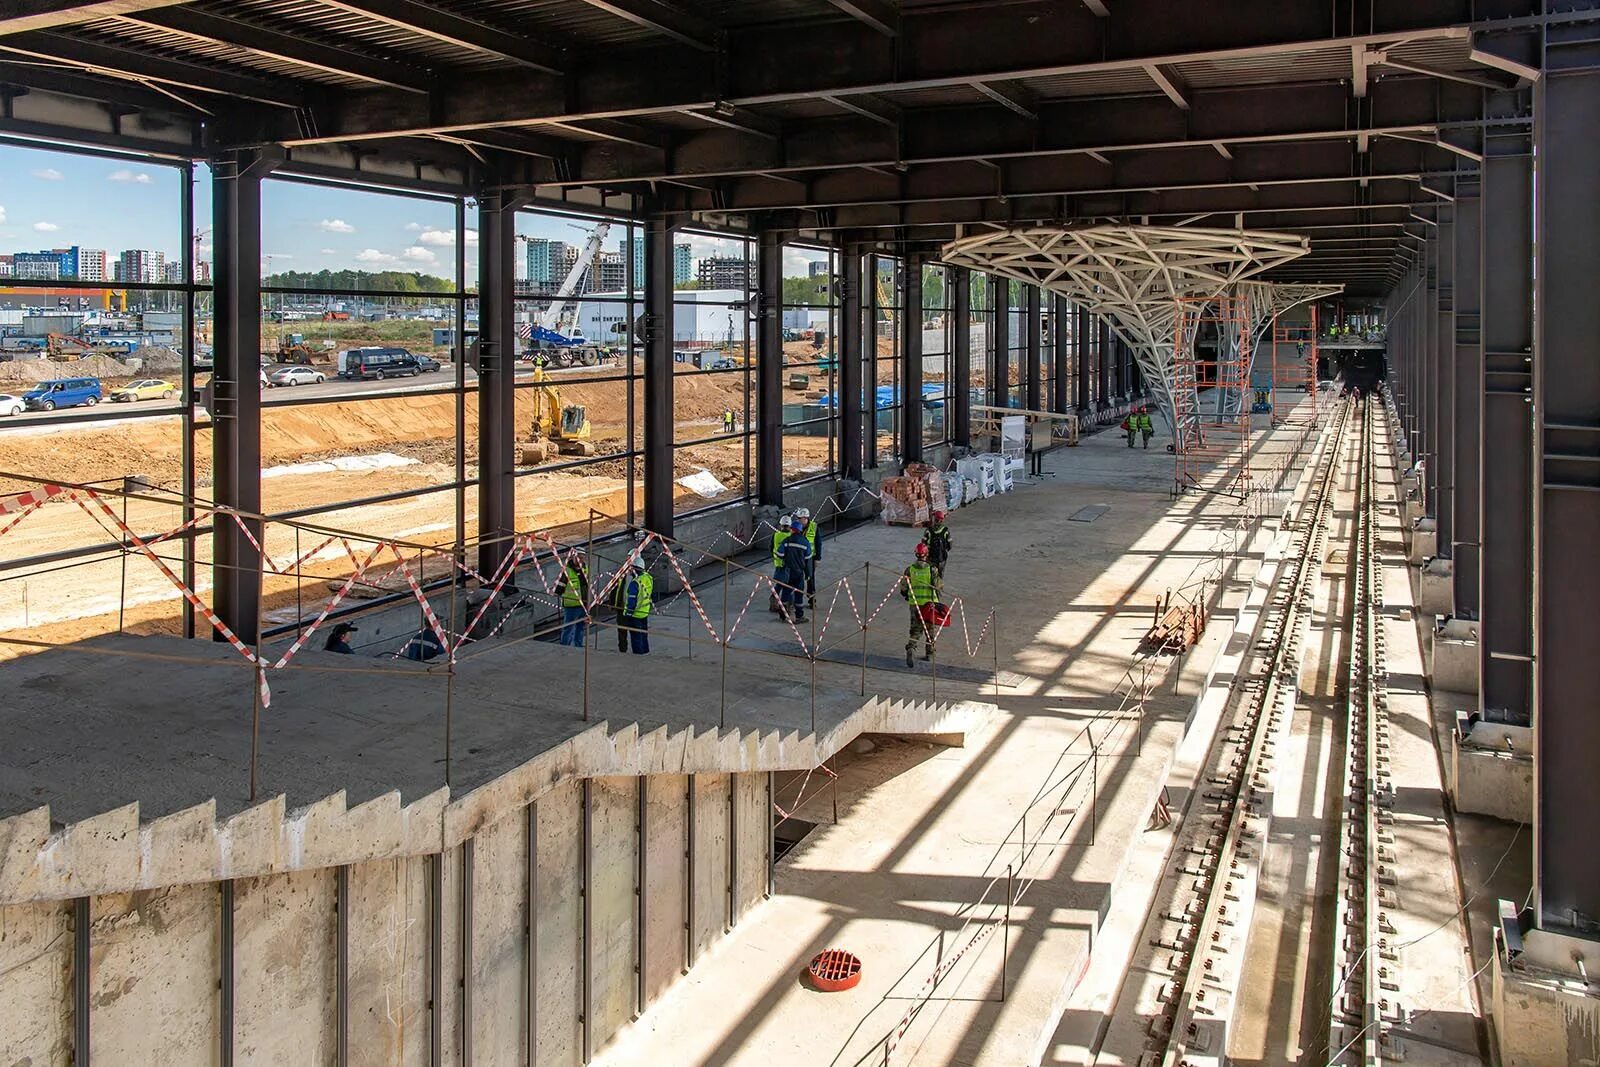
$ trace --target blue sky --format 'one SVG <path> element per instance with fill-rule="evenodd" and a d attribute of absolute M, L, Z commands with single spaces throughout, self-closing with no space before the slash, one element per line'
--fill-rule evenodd
<path fill-rule="evenodd" d="M 128 248 L 156 249 L 175 259 L 184 245 L 179 222 L 180 172 L 177 168 L 0 144 L 0 253 L 73 246 L 108 249 L 112 256 Z M 263 272 L 314 271 L 325 269 L 408 270 L 448 277 L 453 274 L 456 242 L 454 206 L 450 203 L 293 182 L 269 181 L 263 186 Z M 522 212 L 516 225 L 519 235 L 583 244 L 593 223 L 586 219 Z M 209 258 L 211 247 L 209 170 L 203 165 L 195 167 L 195 214 L 201 258 Z M 690 233 L 680 239 L 691 245 L 693 258 L 740 254 L 738 241 Z M 466 284 L 476 283 L 476 235 L 468 209 Z M 786 273 L 803 275 L 815 254 L 791 250 L 786 256 Z M 627 230 L 617 224 L 603 243 L 607 251 L 619 251 Z"/>

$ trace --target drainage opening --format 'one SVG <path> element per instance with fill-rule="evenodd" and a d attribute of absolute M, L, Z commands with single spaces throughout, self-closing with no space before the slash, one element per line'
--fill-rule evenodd
<path fill-rule="evenodd" d="M 774 831 L 774 859 L 779 861 L 817 827 L 817 823 L 791 817 L 778 824 Z"/>

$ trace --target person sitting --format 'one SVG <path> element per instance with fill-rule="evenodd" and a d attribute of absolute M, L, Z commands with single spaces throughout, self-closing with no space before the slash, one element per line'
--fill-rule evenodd
<path fill-rule="evenodd" d="M 341 654 L 353 654 L 354 650 L 349 641 L 349 635 L 358 631 L 358 627 L 349 623 L 342 622 L 335 625 L 328 637 L 324 646 L 325 651 Z"/>
<path fill-rule="evenodd" d="M 409 639 L 401 651 L 401 657 L 413 661 L 425 662 L 441 655 L 444 650 L 437 634 L 431 626 L 425 626 Z"/>

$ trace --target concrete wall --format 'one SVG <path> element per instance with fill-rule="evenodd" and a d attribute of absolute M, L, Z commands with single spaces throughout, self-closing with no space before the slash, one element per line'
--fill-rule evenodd
<path fill-rule="evenodd" d="M 444 853 L 402 856 L 232 880 L 232 1038 L 224 1038 L 224 888 L 216 881 L 89 896 L 90 1055 L 100 1063 L 214 1065 L 230 1039 L 236 1062 L 286 1067 L 337 1062 L 344 1013 L 348 1062 L 371 1067 L 423 1067 L 438 1040 L 442 1064 L 515 1065 L 526 1063 L 532 1034 L 540 1067 L 577 1067 L 607 1043 L 686 969 L 691 859 L 695 950 L 703 953 L 729 930 L 730 905 L 745 915 L 765 897 L 770 831 L 766 771 L 730 774 L 618 776 L 570 780 L 492 821 Z M 0 1064 L 67 1065 L 74 1063 L 75 906 L 71 899 L 0 906 Z"/>

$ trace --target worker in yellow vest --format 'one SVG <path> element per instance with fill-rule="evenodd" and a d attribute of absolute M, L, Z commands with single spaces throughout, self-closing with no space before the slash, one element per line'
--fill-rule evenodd
<path fill-rule="evenodd" d="M 630 557 L 625 575 L 618 581 L 622 591 L 618 601 L 619 651 L 623 632 L 628 636 L 632 654 L 642 655 L 649 654 L 648 621 L 653 601 L 653 578 L 643 567 L 639 558 L 636 554 Z"/>
<path fill-rule="evenodd" d="M 907 601 L 909 609 L 908 639 L 905 646 L 906 664 L 908 668 L 915 668 L 914 652 L 919 636 L 924 644 L 924 660 L 932 659 L 934 651 L 934 638 L 938 625 L 924 617 L 924 608 L 939 601 L 942 590 L 942 579 L 928 561 L 928 544 L 919 542 L 915 550 L 915 561 L 904 570 L 900 584 L 900 595 Z"/>
<path fill-rule="evenodd" d="M 779 520 L 772 534 L 770 555 L 773 568 L 773 587 L 769 602 L 769 612 L 777 614 L 783 610 L 778 593 L 779 583 L 783 582 L 786 576 L 786 572 L 783 556 L 783 543 L 792 535 L 793 515 L 784 515 Z"/>
<path fill-rule="evenodd" d="M 556 589 L 562 607 L 562 628 L 560 634 L 560 645 L 572 647 L 582 647 L 586 638 L 587 622 L 587 604 L 589 596 L 589 583 L 582 555 L 574 549 L 564 563 L 562 573 L 557 582 Z"/>
<path fill-rule="evenodd" d="M 815 608 L 816 574 L 816 565 L 821 559 L 821 534 L 819 525 L 812 517 L 809 509 L 801 507 L 794 512 L 794 518 L 804 525 L 804 535 L 810 546 L 810 561 L 807 573 L 806 589 L 808 606 Z"/>

